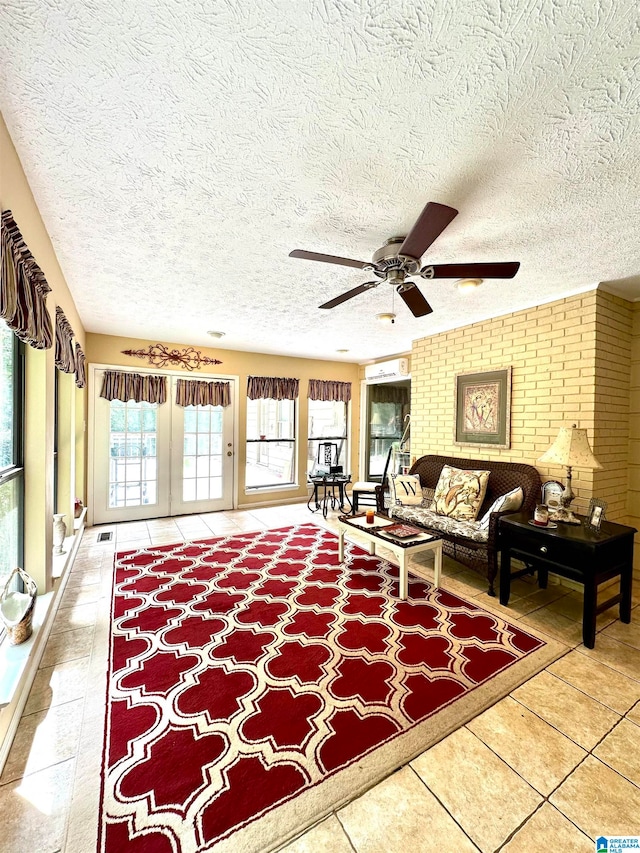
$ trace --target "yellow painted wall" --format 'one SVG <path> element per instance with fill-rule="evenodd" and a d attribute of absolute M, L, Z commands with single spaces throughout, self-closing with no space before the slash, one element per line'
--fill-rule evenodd
<path fill-rule="evenodd" d="M 218 375 L 239 376 L 239 402 L 238 445 L 236 451 L 238 458 L 238 507 L 277 501 L 293 501 L 307 498 L 306 473 L 306 461 L 308 426 L 306 399 L 309 379 L 333 380 L 352 383 L 352 395 L 350 419 L 351 433 L 351 446 L 350 473 L 357 472 L 360 411 L 358 365 L 349 363 L 289 357 L 212 348 L 197 348 L 203 355 L 221 360 L 222 364 L 193 371 L 185 371 L 185 377 L 194 377 L 201 373 L 214 373 Z M 298 433 L 300 437 L 297 450 L 298 487 L 293 490 L 252 491 L 245 495 L 246 399 L 247 379 L 248 375 L 258 375 L 296 378 L 300 380 L 300 404 L 298 408 Z M 87 363 L 122 366 L 132 370 L 149 367 L 147 361 L 121 354 L 123 350 L 146 349 L 150 344 L 163 342 L 100 335 L 89 333 L 87 337 Z M 166 344 L 171 349 L 180 349 L 188 345 Z"/>
<path fill-rule="evenodd" d="M 53 494 L 54 380 L 54 348 L 43 352 L 26 347 L 25 462 L 25 547 L 24 568 L 37 580 L 39 592 L 45 592 L 52 587 L 51 571 Z M 0 208 L 10 209 L 30 251 L 43 271 L 52 292 L 48 295 L 47 306 L 55 326 L 55 306 L 61 305 L 81 346 L 85 347 L 85 333 L 76 308 L 20 162 L 4 122 L 0 115 Z M 86 470 L 83 431 L 61 437 L 64 445 L 75 444 L 77 461 L 74 471 L 62 471 L 62 479 L 67 479 L 67 486 L 62 485 L 60 490 L 69 495 L 74 490 L 79 497 L 84 497 Z M 84 420 L 69 418 L 64 418 L 65 430 L 84 429 Z M 77 392 L 75 403 L 86 410 L 86 392 Z M 67 518 L 70 526 L 73 518 Z"/>
<path fill-rule="evenodd" d="M 415 341 L 412 350 L 412 456 L 434 453 L 473 458 L 524 462 L 538 466 L 543 480 L 551 479 L 564 480 L 564 469 L 537 464 L 537 460 L 552 444 L 560 427 L 574 423 L 586 429 L 594 454 L 604 466 L 600 473 L 573 469 L 573 488 L 577 498 L 573 508 L 584 513 L 592 495 L 609 501 L 608 519 L 626 521 L 627 461 L 629 434 L 628 392 L 631 367 L 631 303 L 598 290 L 460 328 Z M 455 376 L 461 373 L 499 369 L 512 366 L 511 448 L 503 450 L 454 444 Z M 640 376 L 640 354 L 635 372 Z M 640 449 L 637 456 L 640 471 Z"/>

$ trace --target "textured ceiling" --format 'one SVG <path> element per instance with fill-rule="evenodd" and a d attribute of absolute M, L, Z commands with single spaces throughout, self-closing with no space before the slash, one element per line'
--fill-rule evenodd
<path fill-rule="evenodd" d="M 206 330 L 224 331 L 221 347 L 360 361 L 408 350 L 415 338 L 589 289 L 606 280 L 627 297 L 638 293 L 640 258 L 638 234 L 640 138 L 640 13 L 636 0 L 428 0 L 416 3 L 390 0 L 252 0 L 244 2 L 213 0 L 9 0 L 0 16 L 1 75 L 0 106 L 87 331 L 213 346 Z M 385 283 L 328 312 L 317 305 L 371 278 L 358 270 L 288 258 L 294 247 L 367 260 L 388 237 L 405 233 L 430 199 L 456 207 L 460 214 L 424 256 L 425 263 L 520 260 L 522 269 L 512 281 L 487 281 L 469 297 L 458 293 L 451 281 L 420 282 L 435 313 L 416 320 Z M 394 326 L 382 327 L 374 316 L 393 307 L 398 315 Z"/>

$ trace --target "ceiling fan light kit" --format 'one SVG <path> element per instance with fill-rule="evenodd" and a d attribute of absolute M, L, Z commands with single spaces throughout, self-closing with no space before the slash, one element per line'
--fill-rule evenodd
<path fill-rule="evenodd" d="M 482 284 L 483 280 L 478 278 L 469 278 L 465 279 L 461 279 L 456 282 L 455 285 L 458 290 L 462 292 L 469 292 L 475 290 L 478 286 Z"/>
<path fill-rule="evenodd" d="M 513 278 L 518 271 L 519 262 L 452 264 L 427 265 L 421 268 L 421 257 L 458 214 L 456 209 L 434 202 L 428 202 L 407 236 L 390 238 L 383 246 L 374 253 L 371 263 L 303 250 L 295 250 L 290 253 L 291 257 L 353 267 L 374 275 L 378 279 L 363 283 L 321 305 L 320 309 L 330 309 L 368 290 L 376 287 L 383 281 L 390 283 L 415 317 L 427 316 L 433 310 L 411 277 L 416 275 L 428 280 L 446 278 L 477 282 L 475 287 L 485 278 Z"/>
<path fill-rule="evenodd" d="M 395 322 L 396 314 L 392 312 L 381 312 L 376 315 L 376 318 L 379 322 L 387 324 L 394 324 Z"/>

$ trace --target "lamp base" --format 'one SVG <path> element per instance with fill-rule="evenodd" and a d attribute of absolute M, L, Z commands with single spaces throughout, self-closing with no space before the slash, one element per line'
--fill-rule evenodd
<path fill-rule="evenodd" d="M 550 513 L 549 518 L 550 521 L 559 522 L 568 524 L 579 525 L 581 522 L 571 511 L 562 507 Z"/>

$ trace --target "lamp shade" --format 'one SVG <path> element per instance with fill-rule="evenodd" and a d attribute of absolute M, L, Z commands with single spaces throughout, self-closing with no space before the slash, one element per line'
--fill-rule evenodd
<path fill-rule="evenodd" d="M 561 427 L 552 446 L 536 461 L 540 462 L 572 467 L 591 469 L 599 469 L 603 467 L 593 455 L 588 441 L 586 429 L 574 427 Z"/>

